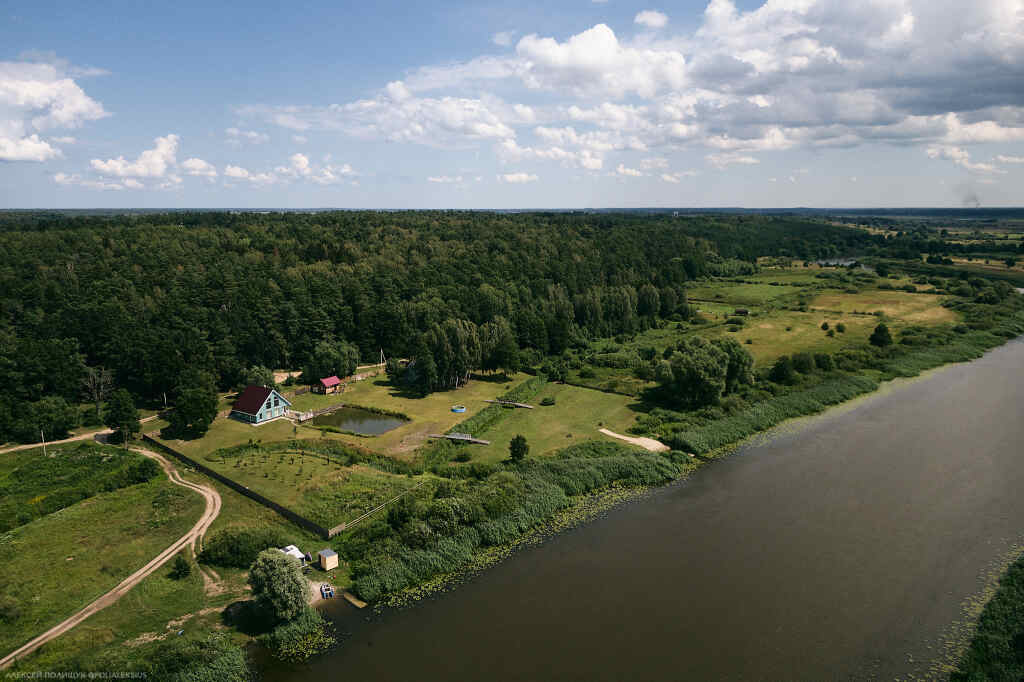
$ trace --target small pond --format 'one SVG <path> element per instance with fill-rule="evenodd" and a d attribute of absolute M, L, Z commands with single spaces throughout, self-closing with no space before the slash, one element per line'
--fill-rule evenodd
<path fill-rule="evenodd" d="M 393 416 L 377 414 L 357 407 L 344 407 L 337 410 L 315 417 L 313 421 L 315 425 L 333 426 L 343 431 L 348 431 L 363 435 L 380 435 L 406 423 L 403 419 Z"/>

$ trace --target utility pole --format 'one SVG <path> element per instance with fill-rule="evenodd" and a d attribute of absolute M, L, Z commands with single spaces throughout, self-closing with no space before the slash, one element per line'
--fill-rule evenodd
<path fill-rule="evenodd" d="M 43 449 L 44 453 L 44 458 L 46 455 L 46 445 L 44 433 L 42 428 L 40 428 L 40 432 Z"/>

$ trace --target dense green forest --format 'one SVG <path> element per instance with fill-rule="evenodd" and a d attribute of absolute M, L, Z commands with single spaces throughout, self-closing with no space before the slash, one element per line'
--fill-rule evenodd
<path fill-rule="evenodd" d="M 175 400 L 185 376 L 192 385 L 238 386 L 254 366 L 332 369 L 332 357 L 342 372 L 356 355 L 365 360 L 388 356 L 434 355 L 440 370 L 424 389 L 445 388 L 467 370 L 517 365 L 521 349 L 530 362 L 586 338 L 635 331 L 655 319 L 687 315 L 684 282 L 706 276 L 752 273 L 757 256 L 774 255 L 807 259 L 868 250 L 883 238 L 860 231 L 793 217 L 722 215 L 672 217 L 619 214 L 420 212 L 237 213 L 200 212 L 76 217 L 59 213 L 3 213 L 0 222 L 0 379 L 15 399 L 0 405 L 0 438 L 30 438 L 41 424 L 59 432 L 73 419 L 60 401 L 80 401 L 88 367 L 111 370 L 114 384 L 147 401 Z"/>

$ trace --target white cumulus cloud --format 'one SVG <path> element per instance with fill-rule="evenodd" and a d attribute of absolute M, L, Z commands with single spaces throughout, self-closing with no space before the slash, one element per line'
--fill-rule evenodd
<path fill-rule="evenodd" d="M 948 160 L 970 171 L 985 173 L 1004 173 L 1006 172 L 989 163 L 975 162 L 970 162 L 970 153 L 964 149 L 959 147 L 938 145 L 929 147 L 926 151 L 928 158 Z"/>
<path fill-rule="evenodd" d="M 620 163 L 616 169 L 616 172 L 620 175 L 636 177 L 640 177 L 644 174 L 639 170 L 632 168 L 626 167 L 624 164 Z"/>
<path fill-rule="evenodd" d="M 217 177 L 217 172 L 216 167 L 204 160 L 195 157 L 184 160 L 181 164 L 181 167 L 187 175 L 193 176 L 210 177 Z"/>
<path fill-rule="evenodd" d="M 659 29 L 664 27 L 668 22 L 668 17 L 664 13 L 654 10 L 644 10 L 635 15 L 634 22 L 652 29 Z"/>
<path fill-rule="evenodd" d="M 94 159 L 89 163 L 93 169 L 104 175 L 120 177 L 163 177 L 168 168 L 176 165 L 176 155 L 179 139 L 177 135 L 171 134 L 163 137 L 157 137 L 154 141 L 154 148 L 143 151 L 134 161 L 128 161 L 122 156 L 109 160 Z"/>
<path fill-rule="evenodd" d="M 275 183 L 279 179 L 271 173 L 252 173 L 246 168 L 229 164 L 225 167 L 224 174 L 226 177 L 238 180 L 245 180 L 255 185 L 267 185 Z"/>
<path fill-rule="evenodd" d="M 225 130 L 229 143 L 237 145 L 244 143 L 261 144 L 269 141 L 269 135 L 257 131 L 247 130 L 243 130 L 236 127 L 230 127 Z"/>
<path fill-rule="evenodd" d="M 516 172 L 514 173 L 502 174 L 498 176 L 499 181 L 512 184 L 522 184 L 539 181 L 539 177 L 534 174 L 530 174 L 523 172 Z"/>
<path fill-rule="evenodd" d="M 74 80 L 66 63 L 55 60 L 55 64 L 36 61 L 0 61 L 0 160 L 13 161 L 44 161 L 61 155 L 60 150 L 52 146 L 51 142 L 60 144 L 62 138 L 54 137 L 48 142 L 38 134 L 51 129 L 77 128 L 86 122 L 99 119 L 109 115 L 100 103 L 88 96 Z"/>
<path fill-rule="evenodd" d="M 512 46 L 513 39 L 517 31 L 507 30 L 494 33 L 491 39 L 493 44 L 504 47 Z"/>

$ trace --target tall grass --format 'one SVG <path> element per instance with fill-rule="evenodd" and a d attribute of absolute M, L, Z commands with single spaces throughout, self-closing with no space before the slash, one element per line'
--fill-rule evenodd
<path fill-rule="evenodd" d="M 670 447 L 698 454 L 704 454 L 742 440 L 754 434 L 772 427 L 787 419 L 818 413 L 829 407 L 877 389 L 880 381 L 868 376 L 857 374 L 841 374 L 835 373 L 813 386 L 783 394 L 754 404 L 730 416 L 725 416 L 705 424 L 681 430 L 662 438 Z M 927 338 L 925 347 L 899 346 L 884 355 L 876 355 L 865 349 L 847 354 L 840 359 L 847 366 L 878 370 L 881 380 L 916 376 L 923 371 L 946 364 L 974 359 L 1009 339 L 1024 333 L 1024 318 L 1019 311 L 994 322 L 989 329 L 932 332 Z"/>
<path fill-rule="evenodd" d="M 152 460 L 130 451 L 87 443 L 79 443 L 53 450 L 49 457 L 33 456 L 21 466 L 0 477 L 0 532 L 9 530 L 103 492 L 112 491 L 149 480 L 160 474 L 159 466 Z"/>
<path fill-rule="evenodd" d="M 347 538 L 339 549 L 353 564 L 354 590 L 367 602 L 466 566 L 478 549 L 510 542 L 571 504 L 574 497 L 618 485 L 636 486 L 661 484 L 679 476 L 685 465 L 666 457 L 611 443 L 575 445 L 545 459 L 529 459 L 517 464 L 494 466 L 484 480 L 454 476 L 448 484 L 436 487 L 430 500 L 422 499 Z"/>
<path fill-rule="evenodd" d="M 852 375 L 835 377 L 806 390 L 798 391 L 757 403 L 733 415 L 721 418 L 706 425 L 674 433 L 664 439 L 671 448 L 699 454 L 704 454 L 722 447 L 739 441 L 791 418 L 817 413 L 828 407 L 845 401 L 878 388 L 878 382 L 869 377 Z"/>
<path fill-rule="evenodd" d="M 990 680 L 1024 680 L 1024 556 L 1015 562 L 1002 577 L 997 592 L 985 607 L 980 617 L 977 630 L 968 649 L 964 654 L 956 671 L 949 676 L 952 682 L 978 682 Z"/>

